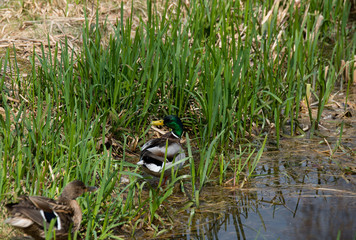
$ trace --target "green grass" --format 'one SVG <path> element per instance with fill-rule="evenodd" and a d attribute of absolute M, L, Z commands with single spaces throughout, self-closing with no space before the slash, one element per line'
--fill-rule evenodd
<path fill-rule="evenodd" d="M 162 210 L 162 206 L 173 193 L 175 182 L 191 186 L 191 192 L 185 190 L 189 198 L 186 206 L 191 207 L 191 219 L 199 202 L 199 194 L 206 184 L 224 184 L 228 172 L 233 173 L 236 183 L 253 176 L 253 172 L 263 152 L 271 122 L 276 126 L 273 133 L 278 143 L 286 121 L 291 123 L 290 136 L 297 133 L 300 103 L 305 98 L 306 84 L 311 84 L 311 92 L 319 104 L 317 117 L 310 116 L 311 125 L 316 132 L 320 117 L 334 87 L 341 79 L 340 60 L 352 61 L 356 40 L 346 26 L 351 4 L 340 0 L 330 1 L 313 0 L 302 2 L 298 8 L 281 2 L 279 6 L 273 5 L 274 1 L 196 1 L 187 6 L 181 1 L 171 9 L 167 0 L 163 14 L 156 14 L 154 2 L 148 0 L 148 21 L 141 21 L 131 38 L 133 16 L 119 19 L 115 33 L 111 35 L 107 45 L 102 44 L 107 24 L 99 24 L 99 18 L 91 26 L 87 20 L 83 27 L 83 45 L 80 52 L 74 52 L 66 41 L 56 44 L 54 51 L 47 51 L 43 46 L 41 52 L 36 52 L 29 60 L 31 66 L 28 70 L 19 68 L 15 49 L 8 49 L 0 61 L 0 87 L 2 95 L 0 102 L 6 113 L 0 119 L 0 152 L 2 168 L 0 175 L 0 201 L 7 201 L 21 194 L 40 194 L 50 197 L 58 196 L 63 186 L 73 179 L 80 179 L 91 185 L 100 185 L 99 192 L 79 198 L 83 211 L 83 232 L 78 233 L 87 239 L 118 239 L 122 234 L 121 228 L 128 225 L 132 236 L 140 224 L 152 226 L 154 236 L 166 231 L 164 216 L 169 216 L 169 212 Z M 176 114 L 182 118 L 187 131 L 186 137 L 190 174 L 176 177 L 166 186 L 156 188 L 141 181 L 142 177 L 134 164 L 138 159 L 127 158 L 126 152 L 130 147 L 129 140 L 139 138 L 139 147 L 148 139 L 149 121 L 169 114 Z M 119 159 L 112 158 L 113 145 L 98 145 L 99 139 L 106 140 L 109 136 L 120 143 Z M 285 9 L 286 17 L 279 20 L 280 12 Z M 121 182 L 123 176 L 131 181 L 126 185 Z M 321 24 L 317 24 L 320 15 L 324 16 Z M 11 101 L 8 97 L 19 99 L 19 103 Z M 29 73 L 27 78 L 21 77 L 23 72 Z M 325 57 L 325 47 L 330 54 Z M 270 17 L 263 19 L 271 11 Z"/>

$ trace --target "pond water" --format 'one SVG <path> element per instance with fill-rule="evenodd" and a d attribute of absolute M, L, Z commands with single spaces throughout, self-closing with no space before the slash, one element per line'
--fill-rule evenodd
<path fill-rule="evenodd" d="M 339 239 L 356 239 L 356 177 L 355 173 L 347 175 L 340 168 L 340 164 L 350 164 L 354 166 L 355 162 L 353 157 L 346 154 L 341 154 L 330 160 L 326 145 L 321 147 L 319 140 L 285 140 L 279 151 L 266 151 L 257 169 L 257 176 L 242 189 L 218 186 L 204 188 L 201 206 L 197 210 L 191 226 L 187 227 L 187 218 L 181 217 L 181 229 L 177 230 L 172 234 L 161 236 L 161 239 L 290 239 L 337 239 L 339 233 Z M 349 140 L 355 143 L 355 138 Z M 186 211 L 187 217 L 190 211 Z"/>

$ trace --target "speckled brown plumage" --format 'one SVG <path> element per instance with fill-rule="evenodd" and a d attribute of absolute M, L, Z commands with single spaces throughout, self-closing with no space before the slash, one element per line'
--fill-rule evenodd
<path fill-rule="evenodd" d="M 73 233 L 79 229 L 82 218 L 82 213 L 79 205 L 75 199 L 87 191 L 95 191 L 95 187 L 86 187 L 83 182 L 76 180 L 71 182 L 64 188 L 62 193 L 57 200 L 54 200 L 46 197 L 38 196 L 24 196 L 20 197 L 19 202 L 7 204 L 6 207 L 11 215 L 5 222 L 21 230 L 35 239 L 45 239 L 45 234 L 44 227 L 48 228 L 51 220 L 56 219 L 54 227 L 56 235 L 56 239 L 68 239 L 68 235 Z"/>

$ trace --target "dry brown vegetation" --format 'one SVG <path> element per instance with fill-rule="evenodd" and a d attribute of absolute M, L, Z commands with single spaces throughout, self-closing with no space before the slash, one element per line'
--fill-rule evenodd
<path fill-rule="evenodd" d="M 132 1 L 128 0 L 118 1 L 107 0 L 95 1 L 73 1 L 59 0 L 47 1 L 43 0 L 33 1 L 32 0 L 16 1 L 6 0 L 0 3 L 0 46 L 1 52 L 8 47 L 14 46 L 21 57 L 26 58 L 32 54 L 34 46 L 37 50 L 42 43 L 48 48 L 48 38 L 50 42 L 50 47 L 52 47 L 58 42 L 63 42 L 66 37 L 70 47 L 77 49 L 82 43 L 81 35 L 86 13 L 89 24 L 95 23 L 96 19 L 96 10 L 99 14 L 99 23 L 102 24 L 106 23 L 107 28 L 103 39 L 107 40 L 114 27 L 121 18 L 121 3 L 123 7 L 123 20 L 127 19 L 133 13 L 133 33 L 141 18 L 144 22 L 147 18 L 147 2 L 142 0 L 136 0 Z M 164 8 L 164 1 L 156 1 L 156 11 L 159 12 Z M 177 1 L 172 1 L 171 5 L 174 6 Z"/>

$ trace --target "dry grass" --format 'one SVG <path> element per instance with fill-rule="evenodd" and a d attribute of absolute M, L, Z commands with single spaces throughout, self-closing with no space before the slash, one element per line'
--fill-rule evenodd
<path fill-rule="evenodd" d="M 49 1 L 41 0 L 37 1 L 27 0 L 16 0 L 12 1 L 6 0 L 0 4 L 0 52 L 7 48 L 13 46 L 17 49 L 17 53 L 23 58 L 28 58 L 33 51 L 33 49 L 37 50 L 42 43 L 47 47 L 53 48 L 57 42 L 63 42 L 66 37 L 69 45 L 76 50 L 82 45 L 81 35 L 86 13 L 89 23 L 96 22 L 96 10 L 98 10 L 100 24 L 108 23 L 104 38 L 106 41 L 114 30 L 114 27 L 121 18 L 121 1 L 123 5 L 123 19 L 126 20 L 133 12 L 133 21 L 132 36 L 140 20 L 145 21 L 147 18 L 147 2 L 143 0 L 137 0 L 131 1 L 127 0 L 119 1 L 106 0 L 98 1 L 98 5 L 93 1 L 77 1 L 55 0 Z M 156 0 L 155 12 L 162 12 L 164 8 L 164 1 Z M 177 1 L 172 1 L 171 6 L 177 5 Z M 48 39 L 50 40 L 49 46 Z"/>
<path fill-rule="evenodd" d="M 92 4 L 66 4 L 66 2 L 61 0 L 53 1 L 51 4 L 47 1 L 35 1 L 25 0 L 22 5 L 20 1 L 6 2 L 0 12 L 1 17 L 0 22 L 0 29 L 2 37 L 0 40 L 0 48 L 5 48 L 13 46 L 17 49 L 21 57 L 28 57 L 32 52 L 34 46 L 36 50 L 42 43 L 47 47 L 53 47 L 56 42 L 62 42 L 66 36 L 70 46 L 76 48 L 81 45 L 81 36 L 82 26 L 84 22 L 84 10 L 91 22 L 95 19 L 95 6 Z M 105 21 L 105 15 L 110 23 L 116 21 L 115 14 L 118 18 L 120 15 L 120 7 L 110 6 L 107 1 L 101 1 L 99 8 L 101 18 L 100 21 Z M 49 38 L 51 46 L 48 46 L 47 36 Z"/>

